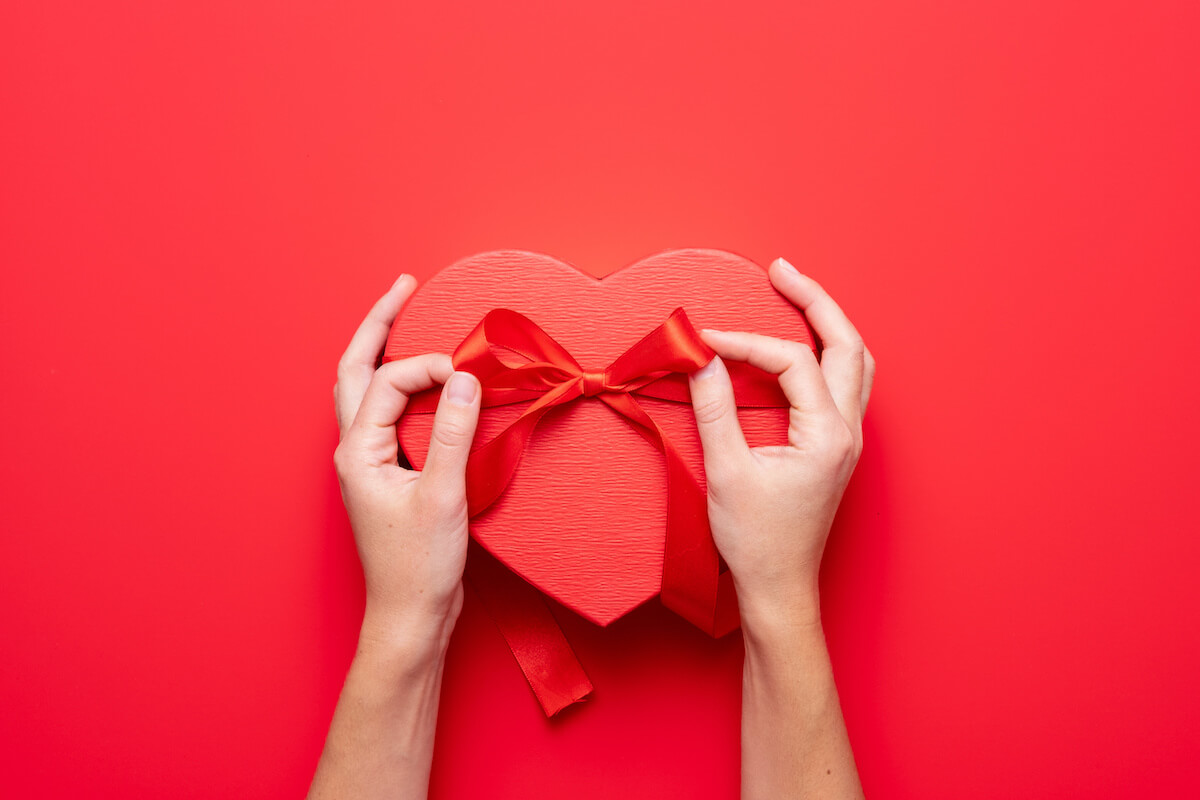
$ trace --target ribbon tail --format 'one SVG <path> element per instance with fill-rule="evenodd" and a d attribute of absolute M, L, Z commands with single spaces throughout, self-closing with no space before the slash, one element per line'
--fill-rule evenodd
<path fill-rule="evenodd" d="M 577 382 L 569 382 L 555 388 L 543 395 L 522 412 L 521 416 L 494 438 L 470 453 L 465 475 L 469 516 L 474 517 L 492 505 L 504 492 L 515 473 L 529 439 L 542 417 L 552 409 L 579 396 L 580 389 Z"/>
<path fill-rule="evenodd" d="M 648 413 L 629 394 L 601 395 L 605 403 L 637 425 L 664 455 L 667 467 L 667 519 L 660 595 L 664 605 L 714 637 L 724 635 L 738 627 L 738 613 L 731 575 L 727 571 L 722 574 L 720 557 L 712 538 L 707 516 L 707 497 L 700 489 L 683 459 Z"/>
<path fill-rule="evenodd" d="M 712 537 L 707 512 L 707 497 L 697 486 L 679 454 L 664 440 L 664 451 L 668 464 L 668 476 L 673 488 L 668 493 L 668 525 L 664 551 L 664 564 L 661 597 L 663 604 L 715 638 L 724 636 L 740 627 L 740 616 L 731 571 L 721 569 L 721 559 Z"/>
<path fill-rule="evenodd" d="M 695 483 L 681 457 L 664 439 L 662 447 L 667 462 L 668 480 L 667 534 L 664 547 L 664 561 L 661 599 L 666 606 L 703 630 L 715 636 L 720 577 L 720 557 L 712 539 L 707 517 L 707 498 Z"/>
<path fill-rule="evenodd" d="M 551 717 L 563 709 L 586 698 L 593 691 L 593 686 L 541 593 L 531 586 L 472 541 L 465 576 L 467 583 L 483 602 L 485 608 L 505 640 L 547 717 Z"/>

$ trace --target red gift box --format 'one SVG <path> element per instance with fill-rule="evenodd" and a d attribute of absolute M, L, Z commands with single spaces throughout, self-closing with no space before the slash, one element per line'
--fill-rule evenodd
<path fill-rule="evenodd" d="M 411 297 L 392 327 L 383 358 L 388 361 L 428 352 L 453 353 L 456 366 L 480 376 L 485 396 L 467 475 L 472 537 L 526 582 L 594 622 L 604 626 L 661 593 L 664 603 L 716 637 L 738 627 L 731 578 L 722 568 L 706 524 L 703 457 L 687 389 L 687 376 L 713 356 L 696 332 L 700 328 L 749 331 L 816 345 L 804 315 L 772 288 L 764 268 L 740 256 L 719 250 L 687 249 L 656 254 L 598 280 L 553 257 L 520 251 L 496 251 L 468 257 L 440 271 Z M 524 583 L 473 557 L 466 577 L 484 598 L 548 714 L 590 692 L 591 687 L 544 604 Z M 742 427 L 750 446 L 787 443 L 788 410 L 775 377 L 746 364 L 728 362 Z M 398 428 L 401 448 L 415 469 L 423 467 L 440 386 L 412 397 Z"/>

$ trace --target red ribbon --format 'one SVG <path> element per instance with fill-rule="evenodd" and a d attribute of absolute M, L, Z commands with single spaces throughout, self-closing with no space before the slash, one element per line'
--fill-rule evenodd
<path fill-rule="evenodd" d="M 567 351 L 527 317 L 508 309 L 491 310 L 454 351 L 454 368 L 472 373 L 481 381 L 484 407 L 532 401 L 519 417 L 500 434 L 472 451 L 467 467 L 466 482 L 469 516 L 475 516 L 495 502 L 510 483 L 528 440 L 541 419 L 549 410 L 587 397 L 600 401 L 628 420 L 664 454 L 667 471 L 667 513 L 661 598 L 664 605 L 716 638 L 739 627 L 737 603 L 730 573 L 723 567 L 708 526 L 706 497 L 668 437 L 636 400 L 635 395 L 690 404 L 687 375 L 706 365 L 715 354 L 690 324 L 683 309 L 679 309 L 602 371 L 585 371 Z M 588 695 L 592 687 L 546 605 L 530 605 L 532 587 L 507 570 L 473 568 L 469 561 L 468 582 L 481 595 L 548 715 Z M 729 363 L 729 369 L 739 406 L 788 407 L 775 376 L 741 363 Z M 436 408 L 437 394 L 423 393 L 412 398 L 406 413 L 432 413 Z M 497 348 L 525 359 L 509 363 L 495 354 Z"/>

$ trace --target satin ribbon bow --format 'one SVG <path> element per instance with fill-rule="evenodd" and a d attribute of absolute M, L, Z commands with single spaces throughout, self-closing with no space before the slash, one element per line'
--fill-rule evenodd
<path fill-rule="evenodd" d="M 664 454 L 667 473 L 667 513 L 661 598 L 664 605 L 716 638 L 738 627 L 737 606 L 730 573 L 723 569 L 709 529 L 705 495 L 664 432 L 634 397 L 639 395 L 667 401 L 690 403 L 687 375 L 707 364 L 716 353 L 702 341 L 681 307 L 602 371 L 585 370 L 565 349 L 526 316 L 504 308 L 489 311 L 453 352 L 454 367 L 474 374 L 481 381 L 484 407 L 532 401 L 502 433 L 472 451 L 466 469 L 468 515 L 475 516 L 496 502 L 512 479 L 525 447 L 539 421 L 550 410 L 587 397 L 601 402 L 636 426 L 639 432 Z M 591 686 L 544 603 L 546 619 L 526 621 L 512 610 L 519 604 L 530 615 L 528 599 L 508 599 L 529 585 L 508 580 L 508 588 L 499 587 L 502 579 L 494 569 L 481 581 L 469 570 L 473 588 L 486 583 L 481 593 L 548 715 L 589 693 Z M 737 362 L 727 364 L 739 406 L 788 407 L 775 377 Z M 436 395 L 415 395 L 405 413 L 432 413 L 436 408 Z M 494 353 L 497 348 L 525 359 L 510 364 Z"/>

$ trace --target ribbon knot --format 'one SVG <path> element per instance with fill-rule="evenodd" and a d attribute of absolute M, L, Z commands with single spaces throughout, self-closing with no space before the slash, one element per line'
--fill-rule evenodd
<path fill-rule="evenodd" d="M 607 391 L 612 391 L 613 389 L 607 385 L 605 372 L 584 372 L 580 379 L 583 397 L 593 397 Z"/>

